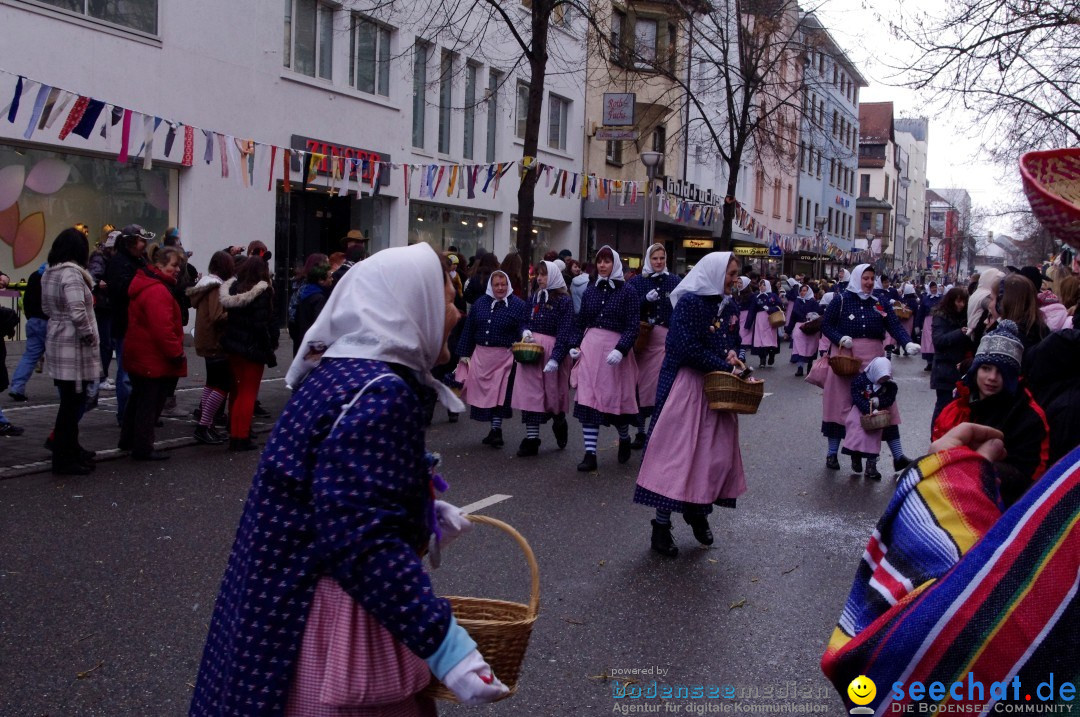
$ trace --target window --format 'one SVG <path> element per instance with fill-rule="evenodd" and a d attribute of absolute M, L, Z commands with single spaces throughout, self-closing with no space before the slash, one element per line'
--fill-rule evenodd
<path fill-rule="evenodd" d="M 763 211 L 763 200 L 765 181 L 763 170 L 759 168 L 755 170 L 756 176 L 754 203 L 754 211 L 759 213 Z"/>
<path fill-rule="evenodd" d="M 607 141 L 606 146 L 606 162 L 616 165 L 621 166 L 623 162 L 623 143 L 620 141 Z"/>
<path fill-rule="evenodd" d="M 673 73 L 678 69 L 678 55 L 677 26 L 673 23 L 669 23 L 667 27 L 667 42 L 668 70 Z"/>
<path fill-rule="evenodd" d="M 625 49 L 625 38 L 624 36 L 627 19 L 625 13 L 618 10 L 613 10 L 611 20 L 610 37 L 609 35 L 611 57 L 615 62 L 620 64 L 624 61 Z"/>
<path fill-rule="evenodd" d="M 413 78 L 413 97 L 412 140 L 414 147 L 423 148 L 425 143 L 426 116 L 426 92 L 427 58 L 428 48 L 426 44 L 417 41 L 414 47 Z"/>
<path fill-rule="evenodd" d="M 886 173 L 885 177 L 884 190 L 885 188 L 884 194 L 882 198 L 888 202 L 890 195 L 890 178 Z"/>
<path fill-rule="evenodd" d="M 830 158 L 829 163 L 830 172 L 829 173 L 829 182 L 830 186 L 835 186 L 835 160 L 832 158 Z"/>
<path fill-rule="evenodd" d="M 657 20 L 638 17 L 634 26 L 634 66 L 640 68 L 650 68 L 655 67 L 658 55 L 657 50 Z"/>
<path fill-rule="evenodd" d="M 832 234 L 834 229 L 834 210 L 830 207 L 827 214 L 827 229 L 828 233 Z"/>
<path fill-rule="evenodd" d="M 317 77 L 328 80 L 332 79 L 333 33 L 333 8 L 313 0 L 286 0 L 284 25 L 285 31 L 284 65 L 294 71 L 312 77 Z"/>
<path fill-rule="evenodd" d="M 567 144 L 567 136 L 569 101 L 549 93 L 549 112 L 548 143 L 551 148 L 565 151 Z"/>
<path fill-rule="evenodd" d="M 866 233 L 870 231 L 871 227 L 871 212 L 860 212 L 860 234 Z"/>
<path fill-rule="evenodd" d="M 486 101 L 487 105 L 487 116 L 486 161 L 490 163 L 495 162 L 497 132 L 498 90 L 501 80 L 501 76 L 497 71 L 491 70 L 489 76 Z"/>
<path fill-rule="evenodd" d="M 778 178 L 774 180 L 773 193 L 773 216 L 778 219 L 781 215 L 780 213 L 781 205 L 781 196 L 782 186 L 781 179 Z"/>
<path fill-rule="evenodd" d="M 438 152 L 449 155 L 450 149 L 450 142 L 452 99 L 453 61 L 453 54 L 447 50 L 443 50 L 441 54 L 439 88 L 439 114 L 438 137 Z"/>
<path fill-rule="evenodd" d="M 390 30 L 359 15 L 352 15 L 352 22 L 350 64 L 350 83 L 359 91 L 374 94 L 389 96 L 390 59 Z"/>
<path fill-rule="evenodd" d="M 660 153 L 660 161 L 656 168 L 657 176 L 663 176 L 667 173 L 664 170 L 667 151 L 666 143 L 666 126 L 660 124 L 654 131 L 652 137 L 652 151 Z"/>
<path fill-rule="evenodd" d="M 786 221 L 792 221 L 793 201 L 793 185 L 789 183 L 787 186 L 787 204 Z"/>
<path fill-rule="evenodd" d="M 880 235 L 884 233 L 884 221 L 885 217 L 884 213 L 879 212 L 874 215 L 875 234 L 876 233 Z"/>
<path fill-rule="evenodd" d="M 465 95 L 463 141 L 462 155 L 466 159 L 473 159 L 473 150 L 475 131 L 476 80 L 477 80 L 478 69 L 475 64 L 467 63 L 465 73 Z"/>
<path fill-rule="evenodd" d="M 870 179 L 871 179 L 869 174 L 860 174 L 860 196 L 864 197 L 870 195 Z"/>
<path fill-rule="evenodd" d="M 817 152 L 816 165 L 816 176 L 821 179 L 822 175 L 822 153 L 819 149 Z"/>
<path fill-rule="evenodd" d="M 41 4 L 47 5 L 68 13 L 84 16 L 110 24 L 154 35 L 158 34 L 158 0 L 129 0 L 117 2 L 103 2 L 92 0 L 36 0 Z"/>
<path fill-rule="evenodd" d="M 797 207 L 797 211 L 796 226 L 803 226 L 803 201 L 801 196 L 798 201 Z"/>
<path fill-rule="evenodd" d="M 800 141 L 799 146 L 799 167 L 801 171 L 805 171 L 806 167 L 806 155 L 805 157 L 806 148 L 804 143 Z"/>
<path fill-rule="evenodd" d="M 516 122 L 515 133 L 518 138 L 524 139 L 526 130 L 527 117 L 529 101 L 529 85 L 520 81 L 517 86 L 516 99 Z"/>

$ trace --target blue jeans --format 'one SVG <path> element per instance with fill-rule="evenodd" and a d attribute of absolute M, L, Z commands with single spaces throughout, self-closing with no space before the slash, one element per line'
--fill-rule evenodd
<path fill-rule="evenodd" d="M 25 350 L 15 370 L 9 391 L 12 393 L 25 395 L 26 386 L 33 373 L 37 363 L 44 354 L 47 331 L 47 320 L 38 318 L 29 318 L 26 323 L 26 345 Z"/>
<path fill-rule="evenodd" d="M 115 384 L 116 388 L 117 408 L 117 423 L 122 425 L 124 413 L 132 390 L 130 379 L 123 365 L 123 349 L 124 339 L 113 337 L 113 347 L 114 345 L 117 360 Z"/>
<path fill-rule="evenodd" d="M 96 318 L 100 342 L 101 378 L 108 378 L 113 352 L 113 342 L 111 329 L 112 323 L 112 318 L 110 312 L 104 311 L 96 314 Z"/>

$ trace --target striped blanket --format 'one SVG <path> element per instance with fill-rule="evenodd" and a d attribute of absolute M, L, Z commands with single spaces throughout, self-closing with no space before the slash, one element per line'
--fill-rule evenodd
<path fill-rule="evenodd" d="M 897 699 L 895 682 L 950 683 L 975 679 L 985 684 L 1017 678 L 1027 691 L 1018 694 L 1021 702 L 1052 674 L 1057 685 L 1080 678 L 1080 527 L 1080 447 L 1065 457 L 1000 518 L 995 483 L 986 462 L 970 449 L 960 448 L 925 457 L 903 475 L 898 490 L 868 544 L 843 613 L 822 661 L 822 669 L 846 701 L 848 684 L 859 675 L 867 675 L 878 687 L 875 714 L 883 715 L 913 701 L 906 692 Z M 996 700 L 988 693 L 976 702 L 990 712 Z M 946 691 L 942 699 L 924 698 L 925 702 L 955 702 Z"/>

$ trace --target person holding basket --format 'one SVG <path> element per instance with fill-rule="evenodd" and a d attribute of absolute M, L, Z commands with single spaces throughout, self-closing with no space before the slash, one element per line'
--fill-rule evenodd
<path fill-rule="evenodd" d="M 898 417 L 896 409 L 897 384 L 893 381 L 890 359 L 878 357 L 870 361 L 865 370 L 855 377 L 851 385 L 852 406 L 845 422 L 846 435 L 842 452 L 851 456 L 853 471 L 857 473 L 862 472 L 865 458 L 865 478 L 880 481 L 882 476 L 877 469 L 877 462 L 880 451 L 883 430 L 892 423 L 894 413 Z"/>
<path fill-rule="evenodd" d="M 813 292 L 808 285 L 804 284 L 797 287 L 797 297 L 792 303 L 792 308 L 787 326 L 787 333 L 792 339 L 792 350 L 790 362 L 797 365 L 796 377 L 802 377 L 804 373 L 804 367 L 812 364 L 817 355 L 819 339 L 819 328 L 807 333 L 803 330 L 807 323 L 812 322 L 820 326 L 821 321 L 816 321 L 823 310 L 818 302 L 814 297 Z"/>
<path fill-rule="evenodd" d="M 838 452 L 846 434 L 845 424 L 852 405 L 851 392 L 851 381 L 872 359 L 885 356 L 883 341 L 887 331 L 913 356 L 920 348 L 903 328 L 889 303 L 881 303 L 873 294 L 875 271 L 869 264 L 860 264 L 852 271 L 845 290 L 837 292 L 824 314 L 822 331 L 843 356 L 853 359 L 846 362 L 855 369 L 842 369 L 846 375 L 840 375 L 831 363 L 824 382 L 822 433 L 828 441 L 826 468 L 839 471 Z M 894 466 L 898 471 L 910 462 L 900 450 L 899 432 L 897 426 L 889 426 L 890 430 L 883 435 L 894 455 Z"/>
<path fill-rule="evenodd" d="M 438 458 L 424 451 L 425 400 L 433 393 L 450 410 L 463 410 L 459 400 L 429 372 L 450 357 L 446 338 L 461 316 L 453 303 L 455 290 L 434 249 L 423 243 L 381 251 L 346 272 L 304 340 L 285 378 L 294 392 L 271 434 L 253 480 L 214 610 L 190 709 L 192 717 L 228 715 L 262 716 L 391 715 L 414 717 L 436 715 L 434 701 L 424 693 L 433 675 L 466 704 L 490 703 L 508 694 L 466 630 L 456 622 L 450 602 L 435 593 L 421 559 L 463 532 L 469 522 L 460 510 L 433 497 L 446 485 L 433 471 Z"/>
<path fill-rule="evenodd" d="M 703 257 L 670 295 L 673 311 L 658 388 L 657 401 L 632 501 L 655 509 L 651 537 L 651 549 L 672 558 L 679 554 L 672 535 L 671 513 L 681 512 L 701 545 L 710 545 L 715 542 L 707 519 L 714 505 L 734 508 L 736 499 L 747 490 L 739 442 L 738 418 L 734 412 L 710 410 L 704 391 L 706 373 L 745 368 L 738 354 L 740 346 L 738 302 L 730 295 L 738 281 L 739 263 L 730 252 L 714 252 Z"/>

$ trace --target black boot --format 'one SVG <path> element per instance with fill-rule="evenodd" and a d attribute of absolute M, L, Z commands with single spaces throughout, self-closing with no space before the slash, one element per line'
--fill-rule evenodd
<path fill-rule="evenodd" d="M 665 525 L 658 523 L 655 519 L 651 521 L 652 528 L 651 541 L 651 549 L 667 557 L 676 557 L 678 554 L 678 549 L 673 540 L 672 533 L 672 527 L 669 523 Z"/>
<path fill-rule="evenodd" d="M 199 425 L 194 432 L 194 437 L 198 443 L 209 445 L 218 445 L 224 442 L 224 439 L 209 426 L 203 426 Z"/>
<path fill-rule="evenodd" d="M 802 364 L 799 364 L 795 375 L 797 377 L 803 377 L 804 375 L 804 368 Z"/>
<path fill-rule="evenodd" d="M 840 465 L 836 454 L 828 454 L 826 460 L 826 468 L 833 470 L 840 470 Z"/>
<path fill-rule="evenodd" d="M 595 453 L 586 452 L 582 461 L 578 464 L 577 469 L 580 472 L 592 472 L 597 470 L 597 458 Z"/>
<path fill-rule="evenodd" d="M 867 479 L 877 481 L 881 481 L 882 475 L 877 469 L 877 458 L 871 458 L 867 460 L 866 470 L 863 476 Z"/>
<path fill-rule="evenodd" d="M 631 450 L 632 443 L 630 437 L 624 439 L 620 437 L 618 447 L 618 463 L 623 464 L 627 463 L 631 456 L 632 448 Z"/>
<path fill-rule="evenodd" d="M 768 359 L 767 362 L 769 366 L 774 365 L 775 358 L 777 351 L 775 350 L 771 350 L 768 355 Z"/>
<path fill-rule="evenodd" d="M 631 444 L 631 448 L 635 450 L 640 450 L 644 448 L 646 436 L 644 432 L 638 432 L 635 436 Z"/>
<path fill-rule="evenodd" d="M 558 415 L 554 417 L 552 429 L 559 449 L 564 449 L 568 442 L 568 424 L 564 415 Z"/>
<path fill-rule="evenodd" d="M 902 455 L 898 458 L 894 458 L 893 461 L 894 470 L 899 472 L 905 469 L 912 463 L 911 459 L 904 455 Z"/>
<path fill-rule="evenodd" d="M 539 446 L 541 445 L 541 440 L 538 438 L 525 438 L 522 441 L 516 454 L 519 457 L 529 457 L 538 455 Z"/>
<path fill-rule="evenodd" d="M 766 359 L 764 356 L 760 356 L 759 359 L 759 368 L 765 368 L 766 366 Z"/>
<path fill-rule="evenodd" d="M 684 519 L 691 527 L 694 535 L 700 544 L 710 547 L 714 542 L 714 538 L 709 525 L 707 515 L 703 514 L 690 514 L 684 513 Z"/>
<path fill-rule="evenodd" d="M 254 450 L 258 449 L 259 447 L 250 437 L 241 439 L 230 438 L 229 443 L 229 451 L 240 452 Z"/>
<path fill-rule="evenodd" d="M 859 473 L 863 471 L 863 461 L 861 455 L 853 455 L 851 459 L 851 468 L 854 473 Z"/>
<path fill-rule="evenodd" d="M 459 414 L 454 412 L 448 412 L 448 423 L 457 423 L 458 421 Z"/>
<path fill-rule="evenodd" d="M 495 448 L 501 448 L 504 444 L 501 428 L 499 429 L 492 428 L 489 433 L 482 441 L 483 444 L 491 446 Z"/>

